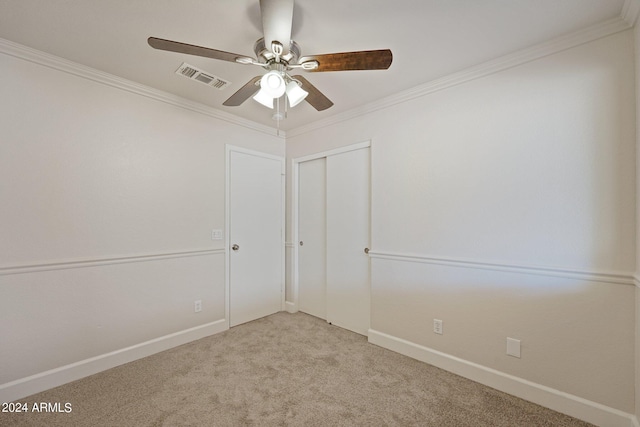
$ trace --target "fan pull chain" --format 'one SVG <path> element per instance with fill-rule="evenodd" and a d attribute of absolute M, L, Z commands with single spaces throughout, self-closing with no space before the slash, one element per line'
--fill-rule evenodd
<path fill-rule="evenodd" d="M 277 136 L 280 136 L 280 98 L 278 98 L 277 101 L 277 110 L 276 114 L 277 122 Z"/>
<path fill-rule="evenodd" d="M 288 99 L 285 94 L 284 99 L 284 105 L 285 111 L 284 116 L 285 120 L 288 116 L 288 112 L 289 104 Z"/>

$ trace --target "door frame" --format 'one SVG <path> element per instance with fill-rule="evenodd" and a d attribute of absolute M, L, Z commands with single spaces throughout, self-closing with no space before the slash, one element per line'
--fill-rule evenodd
<path fill-rule="evenodd" d="M 292 273 L 292 279 L 293 303 L 289 302 L 290 307 L 288 311 L 296 313 L 299 309 L 299 270 L 298 266 L 299 260 L 299 165 L 304 162 L 332 156 L 355 150 L 366 148 L 371 148 L 371 139 L 363 142 L 348 145 L 334 149 L 316 153 L 292 159 L 291 167 L 292 173 L 292 225 L 293 229 L 291 235 L 293 236 L 292 241 L 293 248 L 292 259 L 293 270 Z"/>
<path fill-rule="evenodd" d="M 286 176 L 286 168 L 285 157 L 245 148 L 228 144 L 225 144 L 225 320 L 227 329 L 230 328 L 230 244 L 230 219 L 231 215 L 230 210 L 231 167 L 231 156 L 232 152 L 236 152 L 279 161 L 281 165 L 281 231 L 280 236 L 281 258 L 281 292 L 280 311 L 284 310 L 285 304 L 285 256 L 286 202 L 286 192 L 285 182 Z"/>

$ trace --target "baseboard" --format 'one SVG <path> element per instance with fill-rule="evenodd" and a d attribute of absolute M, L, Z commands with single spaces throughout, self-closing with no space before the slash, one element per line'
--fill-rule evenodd
<path fill-rule="evenodd" d="M 637 418 L 631 414 L 557 390 L 477 364 L 371 329 L 369 329 L 368 342 L 430 364 L 453 373 L 526 400 L 599 426 L 616 427 L 638 427 Z"/>
<path fill-rule="evenodd" d="M 171 334 L 115 351 L 87 359 L 0 385 L 0 402 L 9 402 L 83 378 L 126 363 L 199 339 L 222 332 L 228 329 L 228 323 L 225 318 L 217 321 Z"/>
<path fill-rule="evenodd" d="M 295 303 L 287 301 L 285 301 L 285 310 L 289 313 L 297 313 L 298 311 L 298 309 Z"/>

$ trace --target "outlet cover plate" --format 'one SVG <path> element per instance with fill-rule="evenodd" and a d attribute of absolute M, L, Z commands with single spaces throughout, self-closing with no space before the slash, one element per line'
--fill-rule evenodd
<path fill-rule="evenodd" d="M 443 333 L 443 321 L 439 319 L 433 319 L 433 329 L 434 333 L 442 335 Z"/>
<path fill-rule="evenodd" d="M 507 355 L 509 355 L 514 357 L 521 358 L 521 341 L 519 340 L 507 337 Z"/>

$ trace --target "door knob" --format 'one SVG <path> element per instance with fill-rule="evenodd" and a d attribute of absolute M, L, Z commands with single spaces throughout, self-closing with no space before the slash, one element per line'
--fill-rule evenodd
<path fill-rule="evenodd" d="M 239 245 L 237 244 L 233 244 L 232 249 L 234 251 L 238 251 L 239 249 Z"/>
<path fill-rule="evenodd" d="M 365 254 L 369 254 L 370 249 L 368 248 L 364 248 L 364 252 Z"/>
<path fill-rule="evenodd" d="M 303 244 L 303 241 L 300 241 L 299 244 L 301 246 L 303 246 L 304 242 Z"/>

